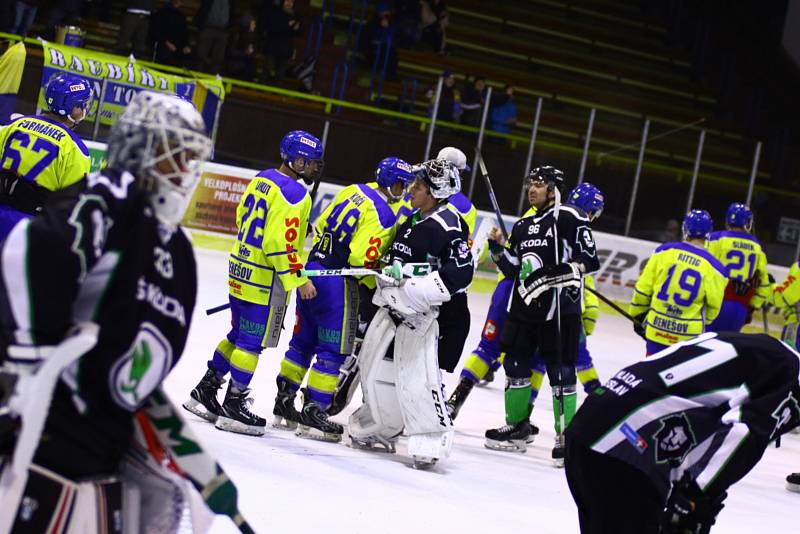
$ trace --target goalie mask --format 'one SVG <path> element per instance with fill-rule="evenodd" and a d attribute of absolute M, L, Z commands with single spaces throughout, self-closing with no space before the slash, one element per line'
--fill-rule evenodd
<path fill-rule="evenodd" d="M 433 159 L 424 162 L 414 167 L 414 171 L 417 178 L 421 180 L 428 186 L 431 196 L 438 200 L 444 200 L 459 192 L 461 188 L 461 182 L 458 170 L 452 162 L 442 159 Z"/>
<path fill-rule="evenodd" d="M 148 194 L 157 219 L 169 228 L 174 229 L 182 219 L 200 175 L 201 166 L 209 157 L 213 143 L 206 134 L 204 120 L 191 104 L 175 96 L 148 91 L 143 91 L 136 94 L 113 127 L 109 138 L 107 160 L 110 168 L 128 172 L 136 177 L 138 186 Z"/>

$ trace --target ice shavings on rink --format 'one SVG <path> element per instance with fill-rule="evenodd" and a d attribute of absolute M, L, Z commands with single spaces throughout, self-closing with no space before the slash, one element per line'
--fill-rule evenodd
<path fill-rule="evenodd" d="M 451 456 L 426 473 L 413 470 L 402 439 L 395 455 L 366 452 L 335 444 L 299 438 L 292 433 L 268 428 L 264 437 L 252 437 L 222 432 L 191 414 L 184 413 L 206 448 L 217 458 L 239 489 L 240 509 L 257 532 L 395 533 L 506 532 L 519 529 L 538 534 L 578 533 L 577 513 L 562 470 L 553 468 L 550 458 L 554 435 L 549 386 L 543 386 L 532 420 L 542 430 L 526 454 L 495 452 L 484 448 L 484 430 L 503 424 L 503 371 L 489 387 L 474 389 L 457 419 L 455 444 Z M 722 534 L 797 531 L 796 511 L 800 508 L 800 495 L 784 490 L 785 475 L 800 470 L 800 435 L 786 435 L 780 449 L 769 448 L 761 462 L 733 488 L 712 532 Z M 215 345 L 228 332 L 230 316 L 225 312 L 206 317 L 205 309 L 227 302 L 227 254 L 198 249 L 199 293 L 188 343 L 182 359 L 166 381 L 166 390 L 176 404 L 181 404 L 202 375 Z M 614 315 L 602 315 L 588 345 L 602 380 L 643 356 L 644 345 L 624 318 Z M 271 420 L 279 364 L 291 336 L 294 317 L 292 303 L 279 348 L 264 350 L 253 380 L 254 412 Z M 471 329 L 464 355 L 477 345 L 490 296 L 486 293 L 470 293 Z M 217 518 L 211 532 L 238 532 L 228 518 Z M 347 416 L 357 407 L 361 395 L 357 391 L 352 404 L 333 420 L 346 424 Z M 449 393 L 458 382 L 458 372 L 444 377 Z"/>

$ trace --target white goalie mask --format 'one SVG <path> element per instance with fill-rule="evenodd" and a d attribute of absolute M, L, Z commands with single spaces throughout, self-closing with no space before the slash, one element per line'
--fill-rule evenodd
<path fill-rule="evenodd" d="M 417 178 L 421 179 L 429 187 L 431 196 L 437 199 L 446 199 L 457 193 L 461 190 L 461 183 L 459 171 L 453 163 L 447 160 L 441 159 L 432 159 L 415 166 L 412 169 Z"/>
<path fill-rule="evenodd" d="M 202 164 L 210 155 L 212 144 L 206 133 L 204 121 L 192 104 L 175 96 L 143 90 L 135 95 L 112 129 L 109 139 L 107 161 L 110 168 L 127 171 L 136 177 L 138 186 L 150 195 L 150 201 L 158 220 L 170 229 L 175 229 L 182 219 L 199 178 Z"/>

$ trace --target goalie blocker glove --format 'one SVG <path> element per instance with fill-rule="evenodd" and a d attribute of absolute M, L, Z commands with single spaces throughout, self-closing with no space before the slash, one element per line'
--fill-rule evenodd
<path fill-rule="evenodd" d="M 441 276 L 437 271 L 423 277 L 409 279 L 399 287 L 384 287 L 381 291 L 381 295 L 386 301 L 387 305 L 395 311 L 405 316 L 428 312 L 432 308 L 450 300 L 450 294 L 445 286 Z"/>
<path fill-rule="evenodd" d="M 525 273 L 524 266 L 520 274 L 520 282 L 518 286 L 518 291 L 526 305 L 530 305 L 532 301 L 550 289 L 565 287 L 580 287 L 582 276 L 582 265 L 574 263 L 561 263 L 554 265 L 549 265 L 542 267 L 523 277 Z"/>

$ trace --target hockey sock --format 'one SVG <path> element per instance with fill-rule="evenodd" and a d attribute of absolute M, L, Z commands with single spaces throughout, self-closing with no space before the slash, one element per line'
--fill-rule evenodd
<path fill-rule="evenodd" d="M 577 369 L 577 376 L 583 386 L 588 383 L 592 381 L 599 381 L 599 376 L 596 369 L 593 364 L 586 368 L 581 369 Z"/>
<path fill-rule="evenodd" d="M 544 372 L 539 370 L 534 369 L 531 374 L 531 396 L 529 404 L 533 405 L 538 396 L 544 377 Z"/>
<path fill-rule="evenodd" d="M 256 368 L 259 355 L 242 349 L 237 347 L 232 352 L 230 361 L 231 369 L 231 378 L 234 386 L 241 390 L 246 389 L 249 385 Z"/>
<path fill-rule="evenodd" d="M 301 353 L 294 346 L 290 345 L 281 363 L 278 379 L 282 379 L 288 382 L 292 390 L 296 391 L 301 385 L 310 366 L 311 359 L 313 355 Z"/>
<path fill-rule="evenodd" d="M 564 387 L 563 399 L 564 409 L 564 419 L 565 427 L 568 426 L 575 414 L 577 407 L 577 394 L 574 385 Z M 553 410 L 555 422 L 554 426 L 556 434 L 561 434 L 561 425 L 560 418 L 561 414 L 560 405 L 557 393 L 557 387 L 553 387 Z"/>
<path fill-rule="evenodd" d="M 211 360 L 208 361 L 208 368 L 214 369 L 218 377 L 221 378 L 225 376 L 230 370 L 230 360 L 235 347 L 231 342 L 224 338 L 217 346 Z"/>
<path fill-rule="evenodd" d="M 480 345 L 468 358 L 460 374 L 460 378 L 465 378 L 475 383 L 477 383 L 484 379 L 489 370 L 496 370 L 500 364 L 498 358 L 490 352 L 483 349 Z"/>
<path fill-rule="evenodd" d="M 531 394 L 531 383 L 529 378 L 506 378 L 505 401 L 506 424 L 515 424 L 527 419 L 529 412 L 529 402 Z"/>
<path fill-rule="evenodd" d="M 339 375 L 339 370 L 346 357 L 344 354 L 337 354 L 329 352 L 320 352 L 308 376 L 308 395 L 321 409 L 326 410 L 331 406 Z"/>

